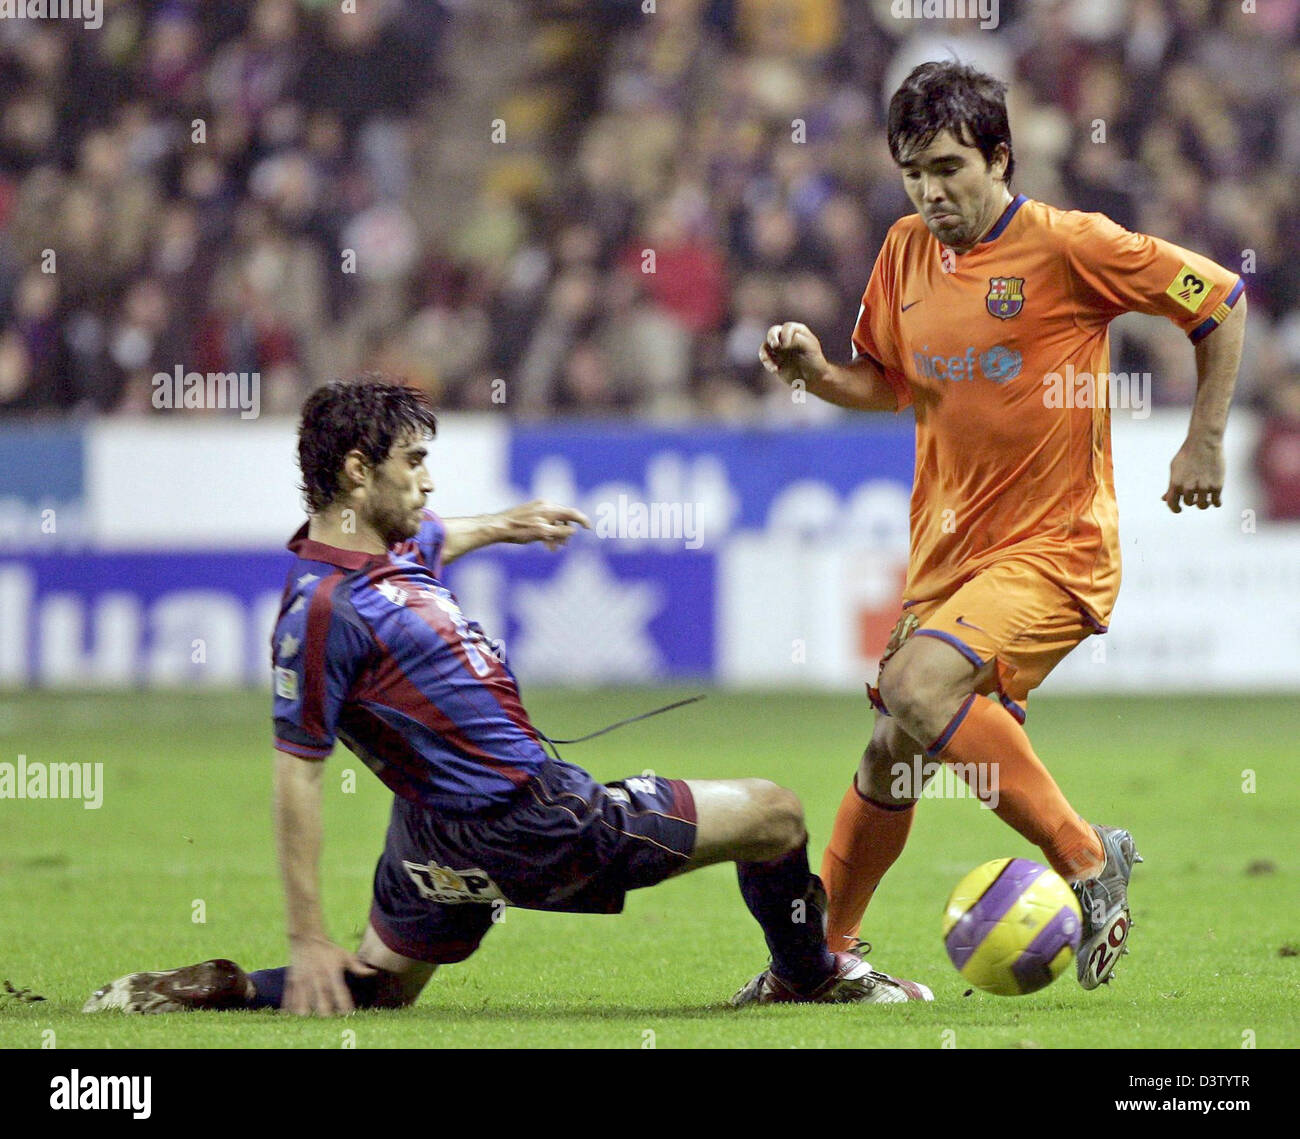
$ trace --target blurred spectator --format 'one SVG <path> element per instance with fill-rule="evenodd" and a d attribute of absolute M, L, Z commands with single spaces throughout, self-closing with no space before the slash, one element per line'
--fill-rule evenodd
<path fill-rule="evenodd" d="M 1269 391 L 1265 420 L 1255 457 L 1255 468 L 1265 495 L 1265 517 L 1275 520 L 1300 520 L 1300 369 L 1285 376 Z"/>

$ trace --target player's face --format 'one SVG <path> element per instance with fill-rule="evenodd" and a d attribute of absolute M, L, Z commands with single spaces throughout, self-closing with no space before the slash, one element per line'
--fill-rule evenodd
<path fill-rule="evenodd" d="M 940 242 L 961 252 L 972 247 L 995 223 L 1010 196 L 1001 177 L 1005 170 L 1005 156 L 999 152 L 988 165 L 977 147 L 965 145 L 948 130 L 939 133 L 926 148 L 906 155 L 901 167 L 905 191 L 930 231 Z"/>
<path fill-rule="evenodd" d="M 420 439 L 409 438 L 394 444 L 386 460 L 373 470 L 366 497 L 366 511 L 369 523 L 388 546 L 415 536 L 422 521 L 422 510 L 428 495 L 435 487 L 423 462 L 428 453 L 426 444 Z"/>

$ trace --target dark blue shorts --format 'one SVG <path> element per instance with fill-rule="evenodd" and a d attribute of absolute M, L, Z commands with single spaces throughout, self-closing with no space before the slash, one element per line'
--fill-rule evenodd
<path fill-rule="evenodd" d="M 657 884 L 683 868 L 694 848 L 696 828 L 695 802 L 685 782 L 646 774 L 602 785 L 580 768 L 553 760 L 509 804 L 468 818 L 444 819 L 399 796 L 394 800 L 385 848 L 376 869 L 370 922 L 385 945 L 400 955 L 432 963 L 452 963 L 469 957 L 506 906 L 566 912 L 620 913 L 628 890 Z"/>

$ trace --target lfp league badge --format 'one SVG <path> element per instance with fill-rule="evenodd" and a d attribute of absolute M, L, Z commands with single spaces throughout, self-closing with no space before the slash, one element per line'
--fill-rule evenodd
<path fill-rule="evenodd" d="M 1021 311 L 1024 301 L 1023 287 L 1025 279 L 1010 277 L 990 277 L 990 287 L 986 297 L 986 305 L 990 314 L 1000 319 L 1009 319 L 1015 316 Z"/>

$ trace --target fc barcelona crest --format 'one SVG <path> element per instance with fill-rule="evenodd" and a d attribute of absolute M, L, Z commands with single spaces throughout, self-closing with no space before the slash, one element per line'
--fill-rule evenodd
<path fill-rule="evenodd" d="M 1021 311 L 1024 301 L 1023 287 L 1024 278 L 996 277 L 990 279 L 990 286 L 986 299 L 987 308 L 990 314 L 1000 319 L 1009 319 L 1015 316 Z"/>

